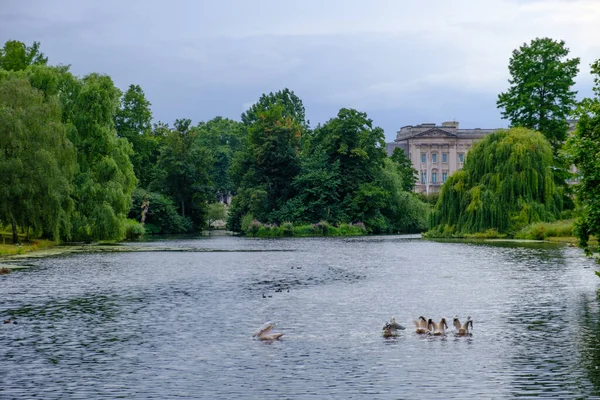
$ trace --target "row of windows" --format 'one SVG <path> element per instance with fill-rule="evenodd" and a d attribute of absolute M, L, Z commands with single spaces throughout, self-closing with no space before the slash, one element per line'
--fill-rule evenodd
<path fill-rule="evenodd" d="M 426 182 L 427 184 L 427 174 L 426 172 L 422 172 L 421 175 L 421 183 L 425 184 Z M 431 175 L 431 183 L 438 183 L 437 178 L 437 173 L 435 172 L 434 171 Z M 447 172 L 443 172 L 442 175 L 442 183 L 445 183 L 448 175 Z"/>
<path fill-rule="evenodd" d="M 442 153 L 442 163 L 447 163 L 448 161 L 448 153 Z M 431 162 L 435 164 L 436 162 L 437 164 L 437 153 L 432 153 L 431 156 Z M 422 163 L 426 163 L 427 159 L 427 154 L 425 153 L 421 153 L 421 161 Z M 463 153 L 459 153 L 458 155 L 458 159 L 459 163 L 463 163 L 464 159 L 464 155 Z"/>

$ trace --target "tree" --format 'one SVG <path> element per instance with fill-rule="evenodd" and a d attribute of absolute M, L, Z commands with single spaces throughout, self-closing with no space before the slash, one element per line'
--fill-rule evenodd
<path fill-rule="evenodd" d="M 100 240 L 119 240 L 124 237 L 126 216 L 131 206 L 131 194 L 137 182 L 129 156 L 132 151 L 131 146 L 126 139 L 117 137 L 114 122 L 119 103 L 120 93 L 109 76 L 91 74 L 82 79 L 67 80 L 69 89 L 66 94 L 64 115 L 69 125 L 69 138 L 77 150 L 78 171 L 74 180 L 75 186 L 73 196 L 76 204 L 73 220 L 73 230 L 71 239 L 79 241 Z"/>
<path fill-rule="evenodd" d="M 225 201 L 229 195 L 235 193 L 235 188 L 229 173 L 233 157 L 242 148 L 245 130 L 242 124 L 236 121 L 220 117 L 217 117 L 209 121 L 200 123 L 196 128 L 200 145 L 204 147 L 211 153 L 214 160 L 214 164 L 210 174 L 214 187 L 215 193 L 214 200 Z"/>
<path fill-rule="evenodd" d="M 305 118 L 305 109 L 302 100 L 292 91 L 286 88 L 275 93 L 262 94 L 257 103 L 254 104 L 240 116 L 244 125 L 249 126 L 255 123 L 261 118 L 261 114 L 275 105 L 282 105 L 282 117 L 285 118 L 289 117 L 304 130 L 308 129 L 309 123 Z"/>
<path fill-rule="evenodd" d="M 75 167 L 75 155 L 73 146 L 66 137 L 65 128 L 61 121 L 61 109 L 56 96 L 45 96 L 44 93 L 32 87 L 28 80 L 21 74 L 11 73 L 0 77 L 0 188 L 0 224 L 9 224 L 12 228 L 13 243 L 18 243 L 18 228 L 33 231 L 56 240 L 69 231 L 69 217 L 72 204 L 70 197 L 71 181 Z"/>
<path fill-rule="evenodd" d="M 592 253 L 588 243 L 590 236 L 600 237 L 600 111 L 600 59 L 592 64 L 592 73 L 595 77 L 594 98 L 584 99 L 580 104 L 577 111 L 579 120 L 575 130 L 567 141 L 567 151 L 570 157 L 570 161 L 576 166 L 579 176 L 579 182 L 576 186 L 576 193 L 579 216 L 575 226 L 575 234 L 578 238 L 580 245 L 588 255 Z"/>
<path fill-rule="evenodd" d="M 372 122 L 365 113 L 350 109 L 342 108 L 338 113 L 337 117 L 330 120 L 315 129 L 309 145 L 315 149 L 319 149 L 327 155 L 327 162 L 333 164 L 339 163 L 339 176 L 340 182 L 338 194 L 343 212 L 350 222 L 362 221 L 364 217 L 369 218 L 370 213 L 366 210 L 373 210 L 369 199 L 378 195 L 370 185 L 373 180 L 377 177 L 386 157 L 383 129 L 377 127 L 373 127 Z M 363 221 L 366 225 L 369 221 Z"/>
<path fill-rule="evenodd" d="M 524 128 L 512 128 L 508 130 L 500 130 L 487 136 L 472 147 L 462 170 L 455 172 L 442 187 L 441 194 L 432 216 L 432 234 L 437 235 L 461 235 L 482 232 L 492 229 L 502 234 L 513 234 L 524 226 L 535 222 L 556 220 L 562 209 L 562 189 L 555 187 L 552 169 L 552 149 L 548 142 L 540 133 Z"/>
<path fill-rule="evenodd" d="M 208 206 L 207 219 L 207 226 L 210 227 L 215 222 L 219 220 L 225 220 L 227 215 L 227 211 L 223 203 L 218 202 L 212 203 Z"/>
<path fill-rule="evenodd" d="M 26 46 L 23 42 L 12 40 L 8 40 L 0 51 L 0 68 L 9 71 L 18 71 L 26 69 L 29 65 L 46 65 L 48 60 L 39 50 L 40 44 L 39 42 L 34 42 L 32 46 Z"/>
<path fill-rule="evenodd" d="M 233 200 L 228 222 L 229 227 L 239 227 L 240 220 L 243 215 L 250 211 L 250 207 L 254 208 L 254 216 L 264 222 L 279 222 L 273 220 L 277 211 L 295 194 L 292 182 L 300 170 L 300 161 L 298 155 L 301 133 L 301 127 L 293 118 L 285 115 L 284 107 L 278 103 L 266 110 L 262 111 L 258 119 L 249 126 L 245 146 L 236 156 L 232 163 L 231 174 L 234 183 L 238 188 L 238 195 Z"/>
<path fill-rule="evenodd" d="M 529 44 L 524 44 L 518 49 L 514 50 L 509 63 L 509 70 L 511 77 L 509 90 L 498 96 L 497 107 L 503 109 L 502 116 L 510 121 L 511 125 L 515 127 L 524 127 L 541 132 L 551 144 L 555 155 L 565 139 L 568 128 L 567 118 L 571 112 L 575 102 L 576 91 L 571 90 L 574 84 L 574 79 L 578 72 L 579 58 L 568 59 L 569 49 L 565 47 L 565 41 L 555 41 L 549 38 L 536 38 Z"/>
<path fill-rule="evenodd" d="M 395 148 L 390 158 L 395 164 L 399 174 L 402 178 L 402 187 L 404 191 L 412 192 L 414 189 L 416 180 L 418 179 L 418 172 L 413 166 L 411 162 L 406 155 L 406 153 L 400 148 Z"/>
<path fill-rule="evenodd" d="M 141 185 L 145 187 L 150 181 L 152 177 L 151 170 L 156 161 L 158 154 L 158 142 L 152 134 L 152 113 L 150 109 L 151 103 L 147 100 L 143 91 L 139 85 L 130 85 L 128 89 L 121 98 L 120 102 L 120 106 L 115 115 L 115 125 L 118 136 L 125 138 L 132 144 L 133 152 L 130 158 L 134 168 L 135 175 L 139 180 Z"/>
<path fill-rule="evenodd" d="M 150 189 L 164 194 L 171 197 L 176 203 L 183 218 L 190 217 L 196 227 L 201 229 L 205 224 L 207 208 L 206 203 L 214 189 L 210 178 L 210 172 L 213 162 L 210 152 L 199 144 L 197 131 L 190 129 L 191 119 L 177 119 L 174 124 L 176 129 L 171 131 L 163 138 L 159 156 L 157 161 L 156 176 L 150 185 Z"/>

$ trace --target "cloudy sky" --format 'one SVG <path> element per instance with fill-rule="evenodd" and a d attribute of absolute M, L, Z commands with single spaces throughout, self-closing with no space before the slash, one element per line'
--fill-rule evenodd
<path fill-rule="evenodd" d="M 107 73 L 122 90 L 130 84 L 140 84 L 152 104 L 154 119 L 171 123 L 177 118 L 190 118 L 196 123 L 219 115 L 239 120 L 240 114 L 263 93 L 289 87 L 303 100 L 311 125 L 328 120 L 342 107 L 352 107 L 367 112 L 374 123 L 385 130 L 387 140 L 391 142 L 400 126 L 456 119 L 465 128 L 487 128 L 507 126 L 496 107 L 497 94 L 507 89 L 508 63 L 512 50 L 536 37 L 548 37 L 565 40 L 572 56 L 582 58 L 576 87 L 580 97 L 591 95 L 590 63 L 600 57 L 600 0 L 439 0 L 417 1 L 395 0 L 212 0 L 135 1 L 115 0 L 92 1 L 72 0 L 3 0 L 0 9 L 0 43 L 13 39 L 29 44 L 38 40 L 51 64 L 70 64 L 74 73 L 82 75 L 92 72 Z"/>

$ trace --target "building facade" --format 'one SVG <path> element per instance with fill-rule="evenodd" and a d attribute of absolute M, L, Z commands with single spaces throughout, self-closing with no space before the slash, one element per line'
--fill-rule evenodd
<path fill-rule="evenodd" d="M 395 141 L 387 144 L 386 149 L 389 157 L 395 148 L 401 148 L 410 160 L 413 166 L 418 172 L 418 179 L 415 186 L 415 192 L 431 193 L 437 192 L 452 173 L 462 168 L 468 151 L 474 142 L 497 129 L 459 129 L 459 123 L 455 121 L 441 123 L 441 127 L 431 123 L 426 123 L 414 126 L 404 126 L 397 133 Z"/>

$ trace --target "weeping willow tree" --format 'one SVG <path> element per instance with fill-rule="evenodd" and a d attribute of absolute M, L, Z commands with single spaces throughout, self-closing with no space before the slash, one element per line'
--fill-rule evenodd
<path fill-rule="evenodd" d="M 527 224 L 542 221 L 554 221 L 562 209 L 560 189 L 554 185 L 552 167 L 552 148 L 542 134 L 525 128 L 513 128 L 509 130 L 501 130 L 489 135 L 473 146 L 469 153 L 463 169 L 452 175 L 444 185 L 430 221 L 431 236 L 458 236 L 494 230 L 501 234 L 511 235 Z"/>

